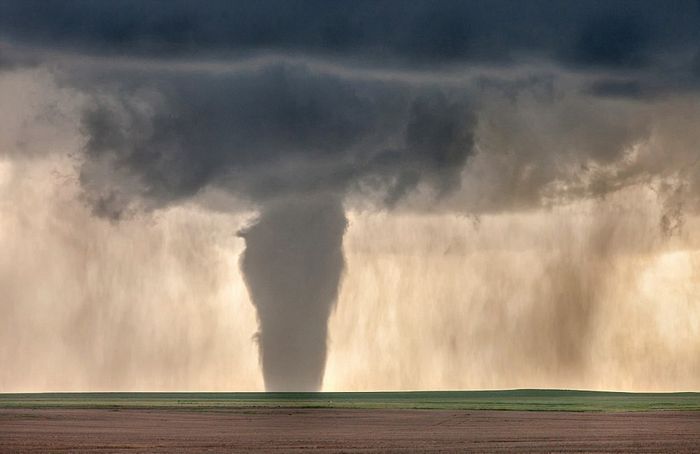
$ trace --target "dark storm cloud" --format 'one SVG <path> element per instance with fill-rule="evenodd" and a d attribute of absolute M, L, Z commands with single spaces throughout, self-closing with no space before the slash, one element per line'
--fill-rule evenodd
<path fill-rule="evenodd" d="M 373 185 L 385 192 L 392 202 L 421 182 L 431 185 L 440 193 L 458 186 L 459 173 L 473 149 L 475 117 L 465 95 L 430 87 L 419 88 L 380 82 L 350 80 L 312 72 L 302 66 L 279 64 L 232 74 L 214 75 L 188 74 L 149 76 L 134 79 L 117 90 L 115 97 L 97 102 L 84 114 L 83 126 L 88 138 L 82 176 L 84 185 L 102 195 L 95 201 L 107 212 L 117 213 L 119 200 L 109 188 L 99 186 L 113 183 L 94 170 L 93 163 L 107 159 L 113 167 L 127 170 L 142 183 L 140 194 L 160 205 L 191 196 L 207 185 L 216 185 L 255 201 L 263 201 L 285 194 L 343 193 L 360 184 Z"/>
<path fill-rule="evenodd" d="M 640 98 L 644 96 L 645 92 L 643 87 L 639 81 L 633 80 L 604 79 L 593 82 L 590 86 L 588 90 L 591 94 L 598 96 L 607 97 L 634 98 Z"/>
<path fill-rule="evenodd" d="M 484 152 L 503 153 L 502 147 L 494 151 L 474 129 L 492 121 L 511 149 L 514 176 L 530 189 L 491 195 L 489 200 L 529 200 L 527 207 L 540 200 L 545 187 L 568 176 L 562 169 L 571 165 L 607 164 L 619 158 L 633 140 L 608 140 L 610 127 L 624 131 L 625 136 L 644 139 L 648 131 L 631 111 L 620 112 L 600 124 L 601 111 L 584 103 L 561 105 L 559 73 L 575 74 L 580 84 L 564 90 L 598 98 L 647 100 L 670 92 L 697 88 L 698 2 L 679 1 L 667 6 L 645 1 L 554 2 L 550 1 L 438 2 L 322 2 L 308 1 L 208 2 L 206 9 L 193 2 L 32 2 L 0 1 L 0 37 L 14 54 L 57 51 L 109 56 L 86 61 L 102 70 L 71 67 L 80 55 L 63 66 L 69 83 L 86 92 L 100 93 L 82 118 L 88 144 L 80 178 L 98 212 L 117 217 L 132 198 L 143 197 L 156 207 L 193 196 L 207 186 L 218 186 L 258 203 L 286 194 L 346 193 L 351 189 L 378 190 L 390 206 L 423 183 L 443 195 L 459 185 L 461 173 L 478 142 Z M 525 95 L 538 98 L 538 121 L 552 109 L 566 109 L 561 116 L 541 125 L 554 139 L 540 138 L 538 131 L 516 123 L 507 129 L 497 125 L 510 116 L 509 108 L 486 120 L 482 110 L 505 95 L 519 111 Z M 497 63 L 501 76 L 487 75 L 451 84 L 440 80 L 441 64 L 467 67 L 478 62 Z M 198 67 L 203 61 L 242 65 L 243 69 L 209 70 Z M 426 69 L 434 69 L 420 84 L 406 81 Z M 524 61 L 529 65 L 522 77 L 507 73 Z M 390 70 L 377 79 L 347 74 L 359 70 L 376 75 Z M 478 203 L 498 211 L 503 203 Z M 618 188 L 617 182 L 605 182 L 600 187 Z M 334 66 L 331 72 L 318 64 Z"/>
<path fill-rule="evenodd" d="M 700 49 L 696 54 L 693 60 L 691 69 L 694 76 L 700 79 Z"/>
<path fill-rule="evenodd" d="M 634 12 L 601 14 L 588 20 L 579 33 L 565 58 L 573 64 L 597 66 L 622 67 L 638 67 L 649 63 L 651 42 L 658 31 L 652 28 L 650 21 L 634 10 Z"/>
<path fill-rule="evenodd" d="M 549 57 L 576 66 L 631 68 L 657 63 L 659 55 L 681 53 L 700 36 L 697 26 L 700 8 L 693 0 L 678 0 L 669 4 L 644 0 L 565 2 L 549 0 L 443 1 L 367 1 L 339 2 L 315 0 L 267 0 L 252 2 L 211 1 L 204 5 L 191 1 L 149 1 L 129 0 L 120 2 L 4 0 L 0 4 L 0 37 L 14 42 L 97 53 L 159 56 L 243 53 L 270 51 L 357 58 L 373 62 L 407 64 L 459 63 L 467 61 L 506 62 L 521 56 Z"/>

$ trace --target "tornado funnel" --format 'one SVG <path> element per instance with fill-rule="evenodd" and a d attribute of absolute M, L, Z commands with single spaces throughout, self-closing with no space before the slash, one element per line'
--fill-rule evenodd
<path fill-rule="evenodd" d="M 257 338 L 265 386 L 268 391 L 317 391 L 321 389 L 326 361 L 328 319 L 336 303 L 344 265 L 342 242 L 347 223 L 341 201 L 334 197 L 299 200 L 286 200 L 264 206 L 256 223 L 239 234 L 245 239 L 246 247 L 241 260 L 241 267 L 252 302 L 257 311 L 259 327 Z"/>

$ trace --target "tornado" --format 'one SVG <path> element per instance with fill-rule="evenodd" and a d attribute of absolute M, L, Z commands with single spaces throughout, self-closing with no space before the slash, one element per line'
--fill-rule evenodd
<path fill-rule="evenodd" d="M 256 335 L 266 391 L 319 391 L 322 385 L 327 353 L 328 319 L 336 304 L 345 265 L 342 243 L 347 221 L 341 200 L 333 197 L 278 201 L 263 207 L 259 217 L 254 224 L 238 234 L 244 238 L 246 245 L 240 264 L 252 303 L 256 307 L 259 329 Z"/>

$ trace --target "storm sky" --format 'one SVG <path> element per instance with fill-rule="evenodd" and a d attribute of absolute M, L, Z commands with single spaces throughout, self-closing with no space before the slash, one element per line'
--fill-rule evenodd
<path fill-rule="evenodd" d="M 545 387 L 641 390 L 691 390 L 700 387 L 700 107 L 700 1 L 251 1 L 123 1 L 119 2 L 0 0 L 0 285 L 0 391 L 130 389 L 285 389 L 338 390 Z"/>

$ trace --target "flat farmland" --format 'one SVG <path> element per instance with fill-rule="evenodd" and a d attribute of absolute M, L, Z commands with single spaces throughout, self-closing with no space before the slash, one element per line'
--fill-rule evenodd
<path fill-rule="evenodd" d="M 517 390 L 509 391 L 391 393 L 134 393 L 0 394 L 0 452 L 205 452 L 287 452 L 291 451 L 352 452 L 697 452 L 700 447 L 700 395 L 696 393 L 653 394 L 607 393 L 547 390 Z"/>
<path fill-rule="evenodd" d="M 0 408 L 97 408 L 200 409 L 229 409 L 259 407 L 361 409 L 504 410 L 541 411 L 570 411 L 617 412 L 663 410 L 700 410 L 700 393 L 636 393 L 525 389 L 497 391 L 432 391 L 410 392 L 353 392 L 287 393 L 261 393 L 257 392 L 239 393 L 159 393 L 48 393 L 0 394 Z"/>

